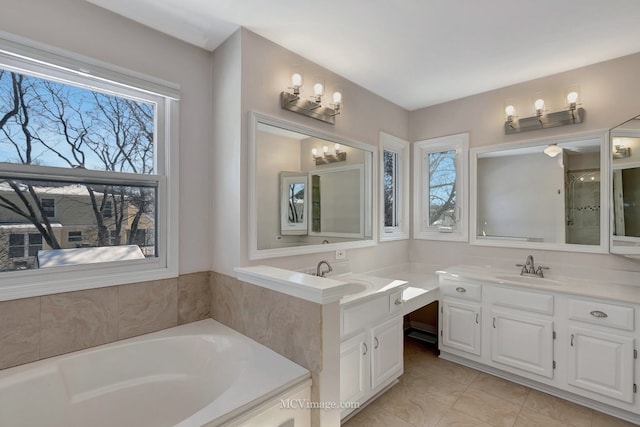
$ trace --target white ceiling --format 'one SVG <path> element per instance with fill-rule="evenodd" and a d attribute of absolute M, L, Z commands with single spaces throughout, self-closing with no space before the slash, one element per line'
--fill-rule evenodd
<path fill-rule="evenodd" d="M 425 107 L 640 51 L 640 0 L 321 0 L 316 1 L 286 0 L 86 0 L 95 4 L 200 47 L 213 50 L 241 25 L 288 49 L 409 110 Z"/>

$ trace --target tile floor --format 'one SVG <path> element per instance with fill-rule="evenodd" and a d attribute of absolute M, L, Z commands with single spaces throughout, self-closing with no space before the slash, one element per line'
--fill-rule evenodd
<path fill-rule="evenodd" d="M 405 342 L 404 373 L 399 383 L 343 425 L 347 427 L 363 427 L 390 426 L 394 427 L 417 426 L 483 426 L 518 427 L 529 426 L 552 427 L 560 426 L 591 427 L 618 427 L 635 425 L 590 409 L 508 381 L 438 358 L 432 349 L 420 342 L 407 337 Z"/>

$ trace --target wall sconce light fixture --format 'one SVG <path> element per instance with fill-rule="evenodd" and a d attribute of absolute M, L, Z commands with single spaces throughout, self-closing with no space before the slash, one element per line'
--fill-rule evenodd
<path fill-rule="evenodd" d="M 316 165 L 328 164 L 342 161 L 346 161 L 347 157 L 347 153 L 342 150 L 340 144 L 336 143 L 334 147 L 334 154 L 329 154 L 329 147 L 325 145 L 322 147 L 323 155 L 321 156 L 318 155 L 318 150 L 315 148 L 312 149 L 312 155 Z"/>
<path fill-rule="evenodd" d="M 293 73 L 291 80 L 292 83 L 290 88 L 293 92 L 283 91 L 281 94 L 281 108 L 307 116 L 331 124 L 335 124 L 335 116 L 339 114 L 342 104 L 342 96 L 340 92 L 333 93 L 333 104 L 326 106 L 322 106 L 322 98 L 324 94 L 324 85 L 318 82 L 314 84 L 313 89 L 314 95 L 309 99 L 302 99 L 300 95 L 302 91 L 302 75 L 298 73 Z"/>
<path fill-rule="evenodd" d="M 619 145 L 615 145 L 613 151 L 613 158 L 616 159 L 626 158 L 631 156 L 631 151 L 630 147 L 626 147 Z"/>
<path fill-rule="evenodd" d="M 535 116 L 520 118 L 518 120 L 514 114 L 515 110 L 515 106 L 509 105 L 505 108 L 506 118 L 504 126 L 505 134 L 510 134 L 565 125 L 582 123 L 584 118 L 584 109 L 577 106 L 578 93 L 573 91 L 567 95 L 568 108 L 563 110 L 552 112 L 548 112 L 545 108 L 545 101 L 542 99 L 537 99 L 534 103 Z"/>

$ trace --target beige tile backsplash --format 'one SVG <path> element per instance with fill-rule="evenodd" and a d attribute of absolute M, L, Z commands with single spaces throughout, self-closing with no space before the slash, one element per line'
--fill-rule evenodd
<path fill-rule="evenodd" d="M 210 272 L 201 272 L 183 275 L 178 278 L 49 295 L 31 298 L 0 302 L 0 369 L 27 363 L 41 359 L 78 350 L 210 317 Z"/>

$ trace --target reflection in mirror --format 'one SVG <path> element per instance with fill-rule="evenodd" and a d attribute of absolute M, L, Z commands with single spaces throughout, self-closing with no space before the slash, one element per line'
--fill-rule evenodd
<path fill-rule="evenodd" d="M 307 184 L 307 178 L 306 174 L 302 174 L 289 172 L 281 172 L 280 176 L 281 184 L 281 204 L 280 208 L 281 226 L 281 234 L 288 235 L 307 234 L 307 205 L 305 202 L 305 195 Z"/>
<path fill-rule="evenodd" d="M 640 116 L 634 118 L 611 130 L 610 134 L 611 138 L 612 190 L 612 203 L 613 225 L 611 232 L 611 252 L 625 254 L 640 254 Z"/>
<path fill-rule="evenodd" d="M 475 150 L 476 174 L 476 244 L 515 246 L 584 251 L 603 251 L 603 229 L 606 223 L 602 206 L 603 200 L 601 174 L 603 137 L 594 137 L 569 140 L 547 140 L 534 143 L 520 144 L 514 148 L 486 148 Z"/>
<path fill-rule="evenodd" d="M 250 257 L 253 259 L 323 251 L 337 247 L 342 248 L 373 245 L 372 214 L 373 150 L 368 150 L 365 145 L 340 139 L 331 135 L 254 113 L 252 122 L 254 138 L 251 146 L 254 172 L 249 188 L 252 195 L 250 222 Z M 336 246 L 327 247 L 327 242 Z"/>
<path fill-rule="evenodd" d="M 356 238 L 364 238 L 364 220 L 365 216 L 364 209 L 364 169 L 362 163 L 357 165 L 335 168 L 315 172 L 311 174 L 313 190 L 311 198 L 312 214 L 312 229 L 310 234 L 327 237 Z"/>

